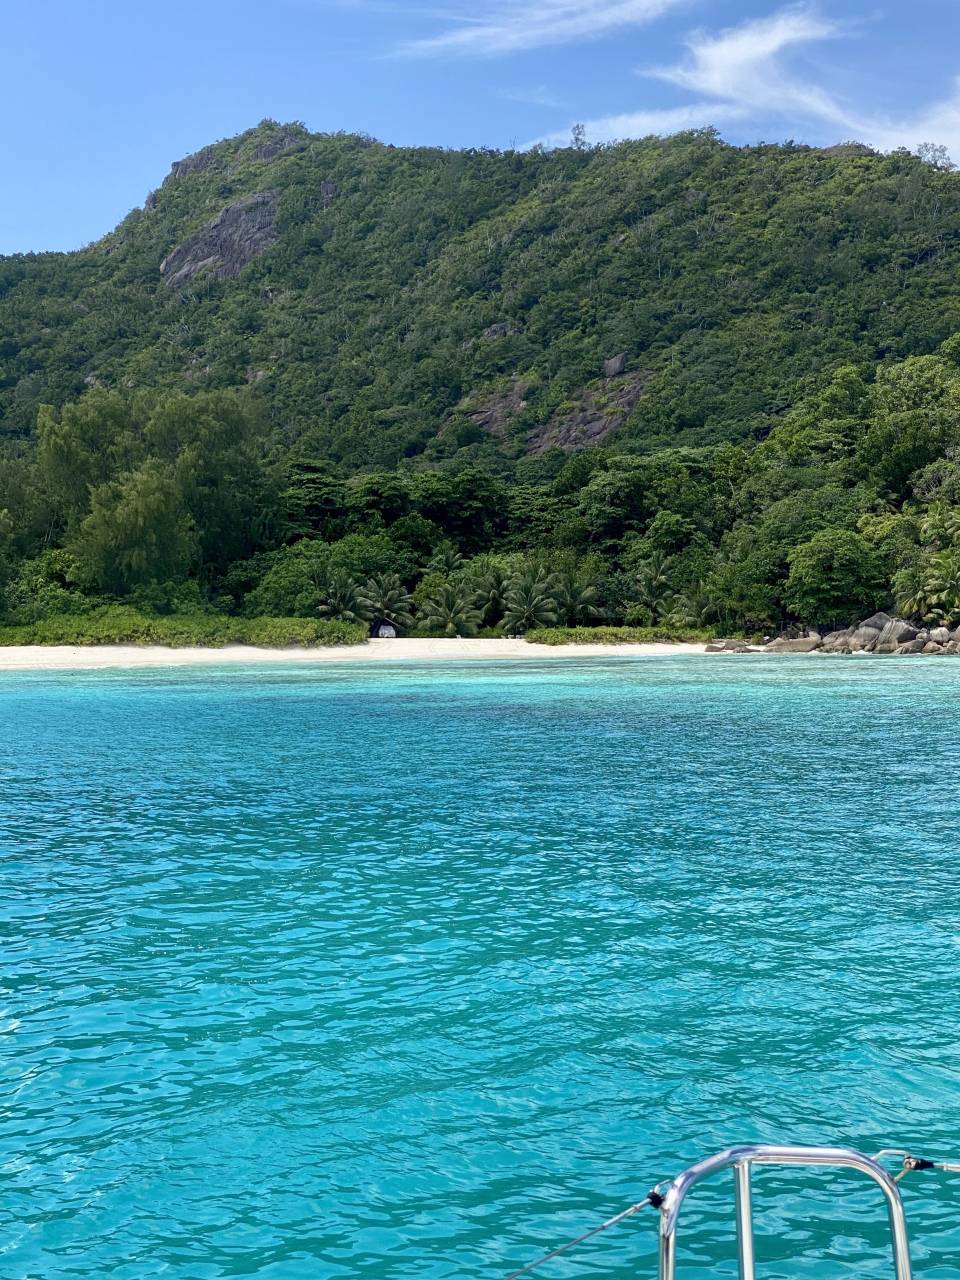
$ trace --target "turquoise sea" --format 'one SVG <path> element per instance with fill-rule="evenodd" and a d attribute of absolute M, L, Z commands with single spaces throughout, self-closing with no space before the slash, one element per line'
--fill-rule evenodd
<path fill-rule="evenodd" d="M 613 1212 L 696 1158 L 739 1140 L 826 1142 L 960 1155 L 960 663 L 940 659 L 614 658 L 577 661 L 0 674 L 0 1276 L 5 1280 L 165 1280 L 496 1277 Z M 855 1175 L 757 1172 L 758 1265 L 761 1277 L 889 1277 L 881 1199 Z M 917 1172 L 904 1183 L 918 1277 L 941 1280 L 960 1275 L 960 1178 Z M 736 1274 L 728 1179 L 697 1192 L 680 1230 L 680 1276 L 704 1280 Z M 655 1276 L 655 1223 L 651 1210 L 539 1273 L 544 1279 Z"/>

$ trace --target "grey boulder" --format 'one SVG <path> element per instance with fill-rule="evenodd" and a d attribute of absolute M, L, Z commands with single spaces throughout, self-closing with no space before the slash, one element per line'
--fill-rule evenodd
<path fill-rule="evenodd" d="M 854 630 L 849 640 L 848 645 L 851 652 L 872 652 L 878 642 L 880 631 L 862 624 Z"/>
<path fill-rule="evenodd" d="M 917 628 L 902 619 L 894 618 L 882 629 L 873 651 L 879 653 L 894 653 L 902 645 L 915 639 L 918 633 Z"/>
<path fill-rule="evenodd" d="M 821 648 L 822 641 L 819 636 L 813 637 L 808 636 L 803 638 L 795 638 L 781 637 L 776 639 L 766 646 L 765 651 L 769 653 L 809 653 Z"/>
<path fill-rule="evenodd" d="M 860 629 L 867 628 L 880 632 L 891 622 L 896 620 L 890 615 L 881 611 L 860 623 Z"/>
<path fill-rule="evenodd" d="M 844 652 L 848 650 L 849 646 L 849 642 L 853 632 L 853 628 L 848 628 L 832 632 L 825 636 L 822 642 L 822 652 Z"/>

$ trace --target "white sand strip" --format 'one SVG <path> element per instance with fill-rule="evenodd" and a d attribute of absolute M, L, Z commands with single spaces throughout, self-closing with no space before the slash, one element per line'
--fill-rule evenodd
<path fill-rule="evenodd" d="M 649 657 L 704 653 L 703 644 L 574 644 L 555 646 L 532 644 L 517 638 L 487 639 L 373 639 L 364 645 L 317 648 L 269 649 L 238 645 L 221 648 L 175 648 L 147 645 L 61 646 L 0 646 L 0 670 L 35 670 L 121 668 L 286 663 L 313 664 L 380 661 L 474 660 L 603 657 Z"/>

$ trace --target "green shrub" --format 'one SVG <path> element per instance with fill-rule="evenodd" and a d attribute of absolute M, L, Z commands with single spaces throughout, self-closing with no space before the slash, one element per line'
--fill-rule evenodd
<path fill-rule="evenodd" d="M 83 615 L 58 615 L 24 625 L 0 627 L 0 645 L 63 645 L 152 644 L 173 647 L 195 646 L 218 648 L 232 643 L 277 648 L 297 646 L 310 647 L 365 643 L 367 636 L 366 627 L 330 621 L 295 618 L 263 617 L 248 619 L 215 615 L 147 615 L 127 606 L 114 605 L 95 609 Z"/>
<path fill-rule="evenodd" d="M 84 614 L 101 604 L 100 600 L 86 596 L 75 588 L 74 577 L 76 562 L 65 550 L 49 549 L 34 558 L 21 562 L 17 573 L 7 585 L 5 593 L 0 593 L 0 617 L 5 616 L 8 622 L 19 625 L 27 625 L 51 616 Z"/>
<path fill-rule="evenodd" d="M 713 632 L 704 629 L 672 628 L 664 626 L 644 627 L 627 627 L 605 626 L 591 627 L 580 626 L 535 629 L 527 632 L 524 638 L 527 642 L 553 645 L 576 644 L 607 644 L 611 645 L 661 642 L 682 643 L 706 643 L 713 639 Z"/>

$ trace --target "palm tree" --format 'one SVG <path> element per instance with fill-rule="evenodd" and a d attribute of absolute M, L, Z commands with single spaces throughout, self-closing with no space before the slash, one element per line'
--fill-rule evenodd
<path fill-rule="evenodd" d="M 555 626 L 558 620 L 555 579 L 541 569 L 514 576 L 508 584 L 504 602 L 505 607 L 503 625 L 505 631 L 509 634 L 520 634 L 533 628 Z"/>
<path fill-rule="evenodd" d="M 695 625 L 700 620 L 696 605 L 689 595 L 678 592 L 664 599 L 660 618 L 661 622 L 671 627 L 681 628 Z"/>
<path fill-rule="evenodd" d="M 505 607 L 505 597 L 510 579 L 508 574 L 503 569 L 493 566 L 484 573 L 475 578 L 468 578 L 469 585 L 476 591 L 476 606 L 480 609 L 485 624 L 495 626 L 502 619 Z"/>
<path fill-rule="evenodd" d="M 902 568 L 893 575 L 893 588 L 897 611 L 907 617 L 922 617 L 926 615 L 931 605 L 928 583 L 929 570 L 927 565 L 914 564 Z"/>
<path fill-rule="evenodd" d="M 657 553 L 641 564 L 636 576 L 636 586 L 633 594 L 636 602 L 649 612 L 651 618 L 655 619 L 669 608 L 672 595 L 669 589 L 670 583 L 670 559 L 661 553 Z"/>
<path fill-rule="evenodd" d="M 590 621 L 599 616 L 599 610 L 596 606 L 597 592 L 594 585 L 572 572 L 557 575 L 555 582 L 555 595 L 560 618 L 568 625 L 573 626 Z"/>
<path fill-rule="evenodd" d="M 925 586 L 932 615 L 939 621 L 944 622 L 954 619 L 960 611 L 960 548 L 953 547 L 932 557 Z"/>
<path fill-rule="evenodd" d="M 345 570 L 335 570 L 328 573 L 320 586 L 321 596 L 318 612 L 325 618 L 351 623 L 367 623 L 371 617 L 367 601 L 355 580 Z"/>
<path fill-rule="evenodd" d="M 445 577 L 450 577 L 463 565 L 464 557 L 451 543 L 445 543 L 436 549 L 427 567 L 427 572 L 440 574 Z"/>
<path fill-rule="evenodd" d="M 685 591 L 679 592 L 667 598 L 668 610 L 662 616 L 664 622 L 677 627 L 690 627 L 700 625 L 712 614 L 716 612 L 717 607 L 715 597 L 705 582 L 701 581 Z"/>
<path fill-rule="evenodd" d="M 406 630 L 413 626 L 413 599 L 397 574 L 384 573 L 372 576 L 362 590 L 361 599 L 366 610 L 368 619 L 379 618 L 391 624 L 398 630 Z"/>
<path fill-rule="evenodd" d="M 441 586 L 426 600 L 419 616 L 420 623 L 431 631 L 442 631 L 445 636 L 474 636 L 482 621 L 481 611 L 476 607 L 476 596 L 467 585 L 447 582 Z"/>
<path fill-rule="evenodd" d="M 925 543 L 939 549 L 953 545 L 960 541 L 960 510 L 948 507 L 942 502 L 930 507 L 920 526 L 921 537 Z"/>

